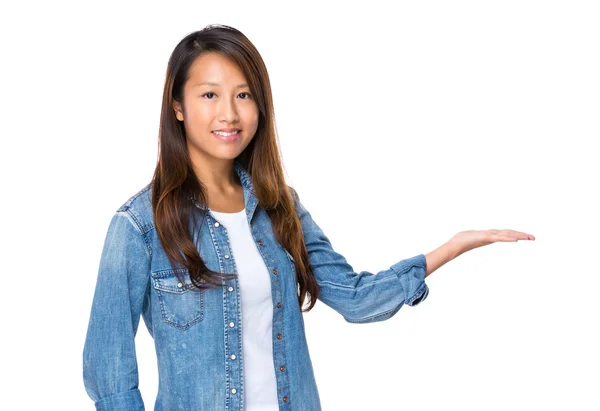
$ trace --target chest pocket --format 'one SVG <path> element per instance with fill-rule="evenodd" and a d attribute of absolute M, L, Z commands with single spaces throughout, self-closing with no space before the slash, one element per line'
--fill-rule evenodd
<path fill-rule="evenodd" d="M 185 330 L 203 320 L 204 316 L 204 296 L 205 290 L 201 291 L 192 284 L 189 275 L 189 271 L 185 268 L 179 268 L 175 271 L 171 269 L 159 271 L 152 274 L 153 285 L 159 301 L 162 321 L 178 329 Z M 175 274 L 176 271 L 184 281 L 180 281 Z"/>

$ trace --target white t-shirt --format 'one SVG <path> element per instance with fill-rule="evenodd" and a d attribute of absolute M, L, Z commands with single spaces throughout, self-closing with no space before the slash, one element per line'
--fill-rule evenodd
<path fill-rule="evenodd" d="M 245 210 L 235 213 L 211 212 L 220 224 L 226 228 L 237 271 L 241 297 L 243 362 L 244 376 L 244 411 L 279 411 L 278 402 L 272 344 L 273 342 L 272 327 L 273 305 L 269 272 L 252 236 Z"/>

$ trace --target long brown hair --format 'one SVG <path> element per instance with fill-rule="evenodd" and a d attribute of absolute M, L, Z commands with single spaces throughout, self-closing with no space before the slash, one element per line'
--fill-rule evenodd
<path fill-rule="evenodd" d="M 306 296 L 311 299 L 306 312 L 313 308 L 319 295 L 319 288 L 309 263 L 300 221 L 297 215 L 292 195 L 285 181 L 274 121 L 274 112 L 270 81 L 266 67 L 258 51 L 245 35 L 235 28 L 223 25 L 209 25 L 203 29 L 189 34 L 180 41 L 172 52 L 167 68 L 163 94 L 159 133 L 159 155 L 152 182 L 152 205 L 155 227 L 164 250 L 174 270 L 178 264 L 188 268 L 193 291 L 222 285 L 221 280 L 236 277 L 236 273 L 222 273 L 209 270 L 202 259 L 193 238 L 197 227 L 197 209 L 190 197 L 207 204 L 207 194 L 202 183 L 194 173 L 187 147 L 184 125 L 177 120 L 173 107 L 174 100 L 183 105 L 183 92 L 191 64 L 206 51 L 218 52 L 236 62 L 244 74 L 259 110 L 259 121 L 256 134 L 246 148 L 236 159 L 249 172 L 259 205 L 266 210 L 270 218 L 276 239 L 294 257 L 300 290 L 298 297 L 301 310 Z M 182 270 L 175 270 L 176 275 L 180 275 Z M 292 187 L 293 195 L 298 195 Z"/>

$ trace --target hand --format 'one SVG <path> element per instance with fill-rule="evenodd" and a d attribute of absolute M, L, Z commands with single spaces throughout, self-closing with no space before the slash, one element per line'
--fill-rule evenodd
<path fill-rule="evenodd" d="M 461 254 L 467 251 L 496 242 L 516 242 L 519 240 L 536 240 L 533 235 L 517 231 L 506 229 L 499 230 L 495 229 L 490 229 L 488 230 L 469 230 L 460 232 L 453 236 L 449 241 L 456 249 L 460 255 Z"/>

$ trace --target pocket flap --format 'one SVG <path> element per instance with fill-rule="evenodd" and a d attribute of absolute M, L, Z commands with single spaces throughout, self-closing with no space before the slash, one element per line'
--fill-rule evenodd
<path fill-rule="evenodd" d="M 171 269 L 158 271 L 152 274 L 154 288 L 163 291 L 177 293 L 184 293 L 196 287 L 192 284 L 189 273 L 188 268 L 179 268 L 175 270 Z M 182 281 L 177 278 L 176 273 L 184 280 Z"/>

